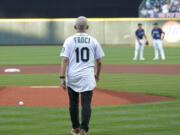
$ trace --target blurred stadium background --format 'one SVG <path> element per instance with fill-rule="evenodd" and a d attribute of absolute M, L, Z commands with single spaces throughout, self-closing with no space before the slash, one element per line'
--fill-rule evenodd
<path fill-rule="evenodd" d="M 67 0 L 55 1 L 49 2 L 48 0 L 44 1 L 30 1 L 26 2 L 21 0 L 18 1 L 19 5 L 14 2 L 7 1 L 3 1 L 3 2 L 0 6 L 0 45 L 57 45 L 62 44 L 67 37 L 71 35 L 75 32 L 73 29 L 68 29 L 69 27 L 73 28 L 74 19 L 70 19 L 67 17 L 73 18 L 82 15 L 86 16 L 89 18 L 95 18 L 93 19 L 89 19 L 91 29 L 87 32 L 91 35 L 97 38 L 101 44 L 106 45 L 133 45 L 135 37 L 134 32 L 136 29 L 139 22 L 143 23 L 143 26 L 151 43 L 152 43 L 151 36 L 151 31 L 153 27 L 153 22 L 158 22 L 165 32 L 166 34 L 164 45 L 178 45 L 180 41 L 180 20 L 175 15 L 173 19 L 157 18 L 131 18 L 140 16 L 148 17 L 154 17 L 154 14 L 164 14 L 163 18 L 164 17 L 171 17 L 168 14 L 179 14 L 179 10 L 174 10 L 173 13 L 171 9 L 174 7 L 179 8 L 179 0 L 143 0 L 133 1 L 127 0 L 121 2 L 117 0 L 108 1 L 101 0 L 95 1 L 95 0 L 84 2 L 80 0 L 78 2 L 74 1 Z M 169 7 L 168 12 L 163 12 L 163 6 L 168 3 Z M 145 9 L 147 14 L 142 15 Z M 160 9 L 156 12 L 157 7 Z M 125 18 L 117 18 L 119 17 L 127 17 Z"/>
<path fill-rule="evenodd" d="M 65 39 L 69 36 L 75 33 L 75 30 L 73 29 L 74 21 L 76 19 L 0 19 L 0 44 L 3 45 L 62 45 Z M 135 38 L 134 33 L 137 28 L 137 24 L 141 22 L 145 30 L 150 43 L 152 43 L 151 32 L 154 22 L 158 22 L 159 24 L 166 33 L 165 38 L 164 44 L 170 46 L 175 45 L 179 45 L 180 41 L 180 21 L 178 18 L 170 19 L 159 19 L 151 18 L 153 19 L 129 18 L 99 18 L 94 19 L 89 19 L 90 28 L 87 33 L 97 38 L 99 42 L 103 45 L 133 45 Z"/>

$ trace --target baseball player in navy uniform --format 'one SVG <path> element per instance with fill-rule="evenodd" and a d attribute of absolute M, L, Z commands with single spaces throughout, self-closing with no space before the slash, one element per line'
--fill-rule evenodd
<path fill-rule="evenodd" d="M 142 25 L 140 22 L 138 25 L 138 28 L 135 33 L 136 38 L 135 45 L 135 51 L 133 60 L 137 60 L 138 58 L 138 52 L 140 52 L 140 60 L 145 60 L 143 56 L 144 48 L 144 37 L 146 40 L 146 44 L 148 44 L 147 38 L 144 30 L 142 27 Z"/>
<path fill-rule="evenodd" d="M 163 60 L 167 59 L 165 57 L 165 55 L 163 47 L 162 40 L 164 39 L 165 33 L 161 30 L 163 29 L 159 28 L 158 23 L 154 23 L 154 28 L 152 30 L 152 34 L 151 32 L 153 40 L 154 51 L 155 55 L 154 60 L 158 60 L 159 58 L 159 52 L 160 50 L 161 59 Z"/>
<path fill-rule="evenodd" d="M 90 116 L 91 116 L 91 102 L 93 94 L 93 90 L 95 87 L 100 75 L 102 61 L 101 59 L 104 55 L 104 53 L 101 47 L 101 46 L 96 39 L 89 35 L 85 33 L 88 28 L 88 23 L 86 17 L 80 16 L 82 17 L 78 17 L 75 23 L 74 28 L 76 29 L 77 33 L 74 35 L 66 39 L 64 43 L 62 51 L 60 55 L 62 58 L 61 70 L 61 74 L 60 78 L 61 80 L 61 85 L 64 89 L 68 88 L 69 102 L 69 108 L 72 125 L 73 130 L 72 128 L 71 134 L 76 135 L 88 135 Z M 82 120 L 80 124 L 79 119 L 79 94 L 81 94 L 81 101 L 82 109 L 81 114 Z M 96 74 L 94 71 L 94 60 L 96 60 Z"/>

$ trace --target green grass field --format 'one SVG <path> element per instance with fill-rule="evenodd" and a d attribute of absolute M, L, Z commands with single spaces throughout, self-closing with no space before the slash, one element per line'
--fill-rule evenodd
<path fill-rule="evenodd" d="M 142 93 L 165 96 L 175 97 L 176 100 L 165 102 L 149 103 L 132 105 L 114 106 L 93 107 L 92 119 L 90 125 L 90 135 L 179 135 L 180 133 L 180 75 L 131 74 L 102 74 L 97 87 L 116 90 Z M 68 112 L 68 108 L 56 108 L 34 107 L 9 107 L 5 106 L 0 108 L 0 135 L 70 135 L 69 133 L 71 126 Z M 0 47 L 0 65 L 24 65 L 29 64 L 33 65 L 38 64 L 59 64 L 61 60 L 58 55 L 62 47 L 54 46 L 33 46 L 20 46 L 9 47 Z M 102 48 L 104 48 L 106 56 L 103 60 L 105 64 L 180 64 L 180 47 L 165 47 L 167 57 L 167 61 L 153 61 L 153 47 L 145 47 L 145 55 L 146 61 L 132 61 L 134 47 L 111 47 L 107 46 Z M 58 74 L 21 74 L 19 75 L 0 75 L 0 86 L 15 86 L 48 85 L 59 85 Z"/>
<path fill-rule="evenodd" d="M 19 46 L 13 46 L 5 47 L 1 46 L 0 49 L 0 65 L 24 65 L 31 64 L 29 65 L 40 64 L 60 64 L 61 60 L 59 56 L 59 55 L 61 51 L 61 47 L 55 46 L 43 46 L 45 47 L 39 46 L 25 46 L 27 47 Z M 180 54 L 179 56 L 180 51 L 180 47 L 165 47 L 165 51 L 167 56 L 167 60 L 165 61 L 154 61 L 152 60 L 154 55 L 153 48 L 151 47 L 145 47 L 145 51 L 144 52 L 146 60 L 147 61 L 132 61 L 132 60 L 134 53 L 134 48 L 132 47 L 118 46 L 114 47 L 108 46 L 103 47 L 103 48 L 105 52 L 106 56 L 104 59 L 104 64 L 180 64 Z"/>

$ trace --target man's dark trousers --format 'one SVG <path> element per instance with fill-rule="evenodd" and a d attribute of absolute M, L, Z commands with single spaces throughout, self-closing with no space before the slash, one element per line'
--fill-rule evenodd
<path fill-rule="evenodd" d="M 89 91 L 81 92 L 81 101 L 82 109 L 81 113 L 82 119 L 81 125 L 80 126 L 79 119 L 79 93 L 78 93 L 74 91 L 69 87 L 68 87 L 69 103 L 69 108 L 71 120 L 73 129 L 79 128 L 82 129 L 84 129 L 87 133 L 89 129 L 89 127 L 88 127 L 91 115 L 91 103 L 92 99 L 93 91 Z"/>

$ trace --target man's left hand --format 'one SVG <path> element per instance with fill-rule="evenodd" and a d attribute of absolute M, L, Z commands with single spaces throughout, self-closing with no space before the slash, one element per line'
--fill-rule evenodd
<path fill-rule="evenodd" d="M 95 75 L 95 79 L 97 83 L 99 80 L 99 76 L 97 75 Z"/>

